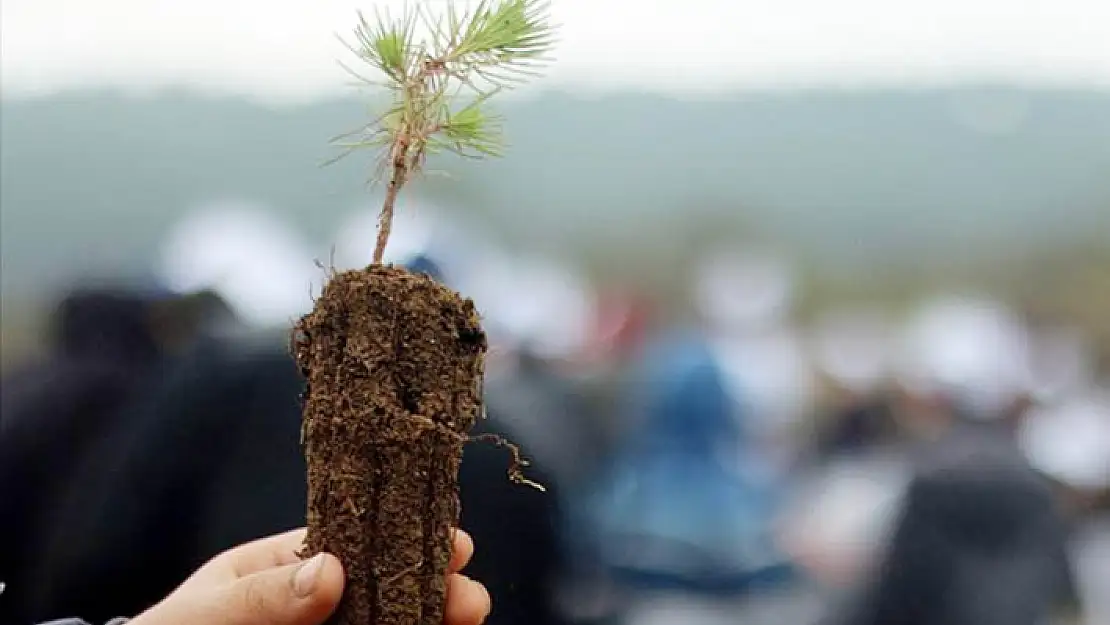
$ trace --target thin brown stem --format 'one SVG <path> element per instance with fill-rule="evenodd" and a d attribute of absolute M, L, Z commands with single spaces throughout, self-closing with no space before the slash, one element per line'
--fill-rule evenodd
<path fill-rule="evenodd" d="M 381 266 L 391 231 L 396 201 L 401 187 L 405 184 L 408 172 L 407 159 L 409 146 L 403 135 L 395 142 L 392 156 L 393 164 L 393 170 L 379 218 L 379 226 L 372 264 Z"/>
<path fill-rule="evenodd" d="M 372 264 L 381 266 L 391 231 L 397 197 L 401 189 L 406 182 L 412 169 L 409 160 L 410 148 L 414 147 L 421 153 L 426 137 L 421 134 L 410 135 L 410 128 L 402 127 L 393 142 L 391 151 L 392 173 L 379 218 L 379 226 Z M 406 88 L 414 100 L 420 100 L 419 96 L 427 89 L 426 81 L 431 77 L 430 72 L 436 69 L 425 64 Z"/>

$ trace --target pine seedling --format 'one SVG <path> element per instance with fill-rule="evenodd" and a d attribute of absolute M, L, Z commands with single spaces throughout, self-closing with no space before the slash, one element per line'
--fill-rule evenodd
<path fill-rule="evenodd" d="M 305 381 L 302 433 L 307 472 L 307 532 L 302 557 L 328 552 L 339 558 L 346 574 L 344 595 L 329 625 L 442 625 L 444 618 L 453 529 L 460 520 L 459 476 L 464 444 L 476 438 L 508 446 L 513 456 L 510 479 L 527 484 L 518 450 L 496 436 L 468 434 L 484 411 L 483 380 L 488 343 L 475 302 L 428 276 L 382 263 L 399 190 L 421 172 L 429 156 L 448 151 L 474 159 L 503 153 L 500 119 L 487 108 L 491 97 L 536 75 L 553 44 L 553 30 L 546 18 L 546 0 L 481 0 L 469 11 L 447 6 L 443 16 L 435 17 L 427 2 L 408 6 L 398 20 L 377 12 L 373 21 L 361 15 L 349 47 L 362 65 L 350 71 L 364 84 L 378 85 L 390 99 L 368 125 L 335 140 L 346 154 L 366 148 L 378 154 L 373 180 L 387 185 L 372 263 L 367 267 L 331 273 L 312 309 L 296 325 L 292 350 Z"/>
<path fill-rule="evenodd" d="M 408 5 L 399 19 L 377 11 L 373 22 L 360 13 L 353 42 L 343 41 L 360 62 L 374 71 L 374 79 L 346 65 L 343 66 L 363 84 L 382 87 L 389 93 L 389 104 L 370 124 L 334 140 L 344 150 L 337 159 L 358 150 L 371 149 L 379 153 L 373 181 L 386 180 L 386 192 L 379 219 L 379 228 L 372 264 L 381 264 L 391 230 L 397 196 L 403 186 L 423 169 L 428 156 L 448 151 L 469 159 L 503 155 L 502 119 L 489 111 L 488 102 L 494 95 L 538 75 L 555 43 L 554 28 L 548 20 L 548 0 L 480 0 L 474 8 L 459 10 L 448 2 L 444 16 L 434 16 L 428 1 Z"/>

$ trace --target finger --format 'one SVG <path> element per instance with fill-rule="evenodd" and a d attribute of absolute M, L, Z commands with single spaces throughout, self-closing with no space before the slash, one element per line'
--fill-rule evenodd
<path fill-rule="evenodd" d="M 226 552 L 218 558 L 227 560 L 235 579 L 276 567 L 300 563 L 297 553 L 303 546 L 306 533 L 305 527 L 260 539 L 240 546 Z"/>
<path fill-rule="evenodd" d="M 491 610 L 491 599 L 485 587 L 481 584 L 462 575 L 454 574 L 449 576 L 447 588 L 447 600 L 445 612 L 445 625 L 479 625 L 484 622 Z"/>
<path fill-rule="evenodd" d="M 470 535 L 466 532 L 460 529 L 454 529 L 453 536 L 452 553 L 448 569 L 448 573 L 456 573 L 463 569 L 468 563 L 472 557 L 475 549 L 473 541 Z"/>
<path fill-rule="evenodd" d="M 335 611 L 342 594 L 344 581 L 341 563 L 331 554 L 320 554 L 303 562 L 260 571 L 242 578 L 229 586 L 219 600 L 224 607 L 222 625 L 320 625 Z"/>

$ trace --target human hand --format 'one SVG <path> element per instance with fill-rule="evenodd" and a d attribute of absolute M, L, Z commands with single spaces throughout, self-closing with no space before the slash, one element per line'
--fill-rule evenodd
<path fill-rule="evenodd" d="M 163 601 L 131 621 L 131 625 L 192 625 L 199 623 L 214 625 L 321 625 L 337 607 L 343 591 L 344 575 L 340 561 L 330 554 L 321 554 L 302 562 L 296 554 L 303 544 L 306 531 L 302 528 L 242 545 L 217 556 L 203 566 Z M 481 625 L 490 610 L 490 597 L 482 585 L 459 574 L 472 555 L 474 547 L 471 537 L 461 530 L 456 532 L 449 569 L 445 625 Z"/>

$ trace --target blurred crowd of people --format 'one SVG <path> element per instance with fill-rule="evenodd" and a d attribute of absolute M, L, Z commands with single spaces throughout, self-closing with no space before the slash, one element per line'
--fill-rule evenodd
<path fill-rule="evenodd" d="M 599 288 L 560 261 L 510 252 L 429 207 L 402 207 L 386 259 L 431 275 L 476 301 L 490 338 L 486 420 L 478 427 L 520 442 L 547 494 L 511 484 L 506 451 L 474 443 L 465 454 L 462 471 L 463 525 L 479 547 L 470 571 L 495 597 L 491 624 L 608 624 L 827 623 L 831 625 L 1021 625 L 1110 622 L 1110 371 L 1076 328 L 1031 319 L 986 293 L 938 294 L 903 316 L 862 302 L 802 324 L 794 308 L 798 288 L 789 261 L 765 250 L 737 246 L 708 251 L 689 279 L 693 315 L 667 315 L 626 284 Z M 0 442 L 0 621 L 15 623 L 78 614 L 97 620 L 136 612 L 161 596 L 207 558 L 238 543 L 304 523 L 304 465 L 298 440 L 301 381 L 286 350 L 290 322 L 308 310 L 328 271 L 368 264 L 377 215 L 361 213 L 340 227 L 332 255 L 318 262 L 296 236 L 262 210 L 223 204 L 191 216 L 171 234 L 150 284 L 85 285 L 59 298 L 45 355 L 9 371 L 3 379 Z"/>

